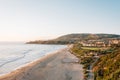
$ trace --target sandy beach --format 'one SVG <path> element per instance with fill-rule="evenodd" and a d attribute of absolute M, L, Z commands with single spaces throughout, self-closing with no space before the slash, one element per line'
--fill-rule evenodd
<path fill-rule="evenodd" d="M 42 58 L 41 59 L 27 65 L 10 73 L 0 77 L 0 80 L 83 80 L 83 72 L 82 65 L 79 64 L 79 59 L 74 56 L 74 55 L 70 53 L 68 48 L 66 48 L 61 50 L 60 50 L 52 54 L 50 54 Z"/>

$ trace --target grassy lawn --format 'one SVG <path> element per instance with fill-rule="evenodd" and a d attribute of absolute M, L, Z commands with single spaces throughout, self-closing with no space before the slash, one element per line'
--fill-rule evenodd
<path fill-rule="evenodd" d="M 101 50 L 103 48 L 93 47 L 81 47 L 82 49 L 89 50 Z"/>

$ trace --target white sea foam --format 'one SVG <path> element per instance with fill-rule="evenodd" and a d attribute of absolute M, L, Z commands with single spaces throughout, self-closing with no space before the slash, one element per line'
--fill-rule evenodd
<path fill-rule="evenodd" d="M 67 46 L 61 45 L 43 45 L 27 44 L 17 44 L 19 43 L 15 44 L 2 44 L 4 43 L 0 44 L 0 75 L 8 73 L 23 65 L 24 65 L 38 59 L 48 54 L 49 53 L 53 52 L 66 47 Z"/>

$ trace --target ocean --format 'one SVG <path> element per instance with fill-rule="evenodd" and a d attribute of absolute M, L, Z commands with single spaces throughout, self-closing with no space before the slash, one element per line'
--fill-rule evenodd
<path fill-rule="evenodd" d="M 51 54 L 56 51 L 58 50 L 67 47 L 64 45 L 49 45 L 35 44 L 31 44 L 17 43 L 13 43 L 9 42 L 9 43 L 4 42 L 0 42 L 0 75 L 2 75 L 10 72 L 18 68 L 21 68 L 19 67 L 29 63 L 41 58 L 47 55 L 47 54 Z"/>

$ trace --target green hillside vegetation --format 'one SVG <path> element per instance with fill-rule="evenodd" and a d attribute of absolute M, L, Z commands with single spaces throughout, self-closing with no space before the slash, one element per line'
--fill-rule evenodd
<path fill-rule="evenodd" d="M 92 65 L 91 71 L 92 69 L 94 72 L 94 80 L 120 80 L 120 47 L 116 47 L 115 45 L 111 47 L 107 48 L 105 48 L 105 49 L 101 47 L 102 48 L 95 47 L 97 48 L 89 47 L 83 47 L 79 44 L 75 44 L 71 50 L 73 54 L 77 56 L 79 59 L 80 57 L 80 63 L 84 65 L 84 67 L 85 79 L 87 79 L 89 75 L 90 66 Z M 90 54 L 91 52 L 96 53 L 98 54 L 99 58 L 97 58 L 96 59 L 95 54 Z"/>
<path fill-rule="evenodd" d="M 114 51 L 108 54 L 106 54 L 100 57 L 96 64 L 94 65 L 93 69 L 95 73 L 95 79 L 98 80 L 120 80 L 120 47 L 116 47 L 115 49 L 114 47 Z"/>
<path fill-rule="evenodd" d="M 96 47 L 92 48 L 94 47 L 89 48 L 91 47 L 83 47 L 79 44 L 74 44 L 73 48 L 71 48 L 71 52 L 79 58 L 80 58 L 80 64 L 85 65 L 83 67 L 85 76 L 84 74 L 84 76 L 85 80 L 88 79 L 89 75 L 89 71 L 87 70 L 90 70 L 90 67 L 92 63 L 95 63 L 93 62 L 97 59 L 93 56 L 96 56 L 93 54 L 89 54 L 90 52 L 94 52 L 95 53 L 100 52 L 98 51 L 104 52 L 104 50 L 101 51 L 101 48 L 96 48 L 98 47 L 94 48 Z"/>

